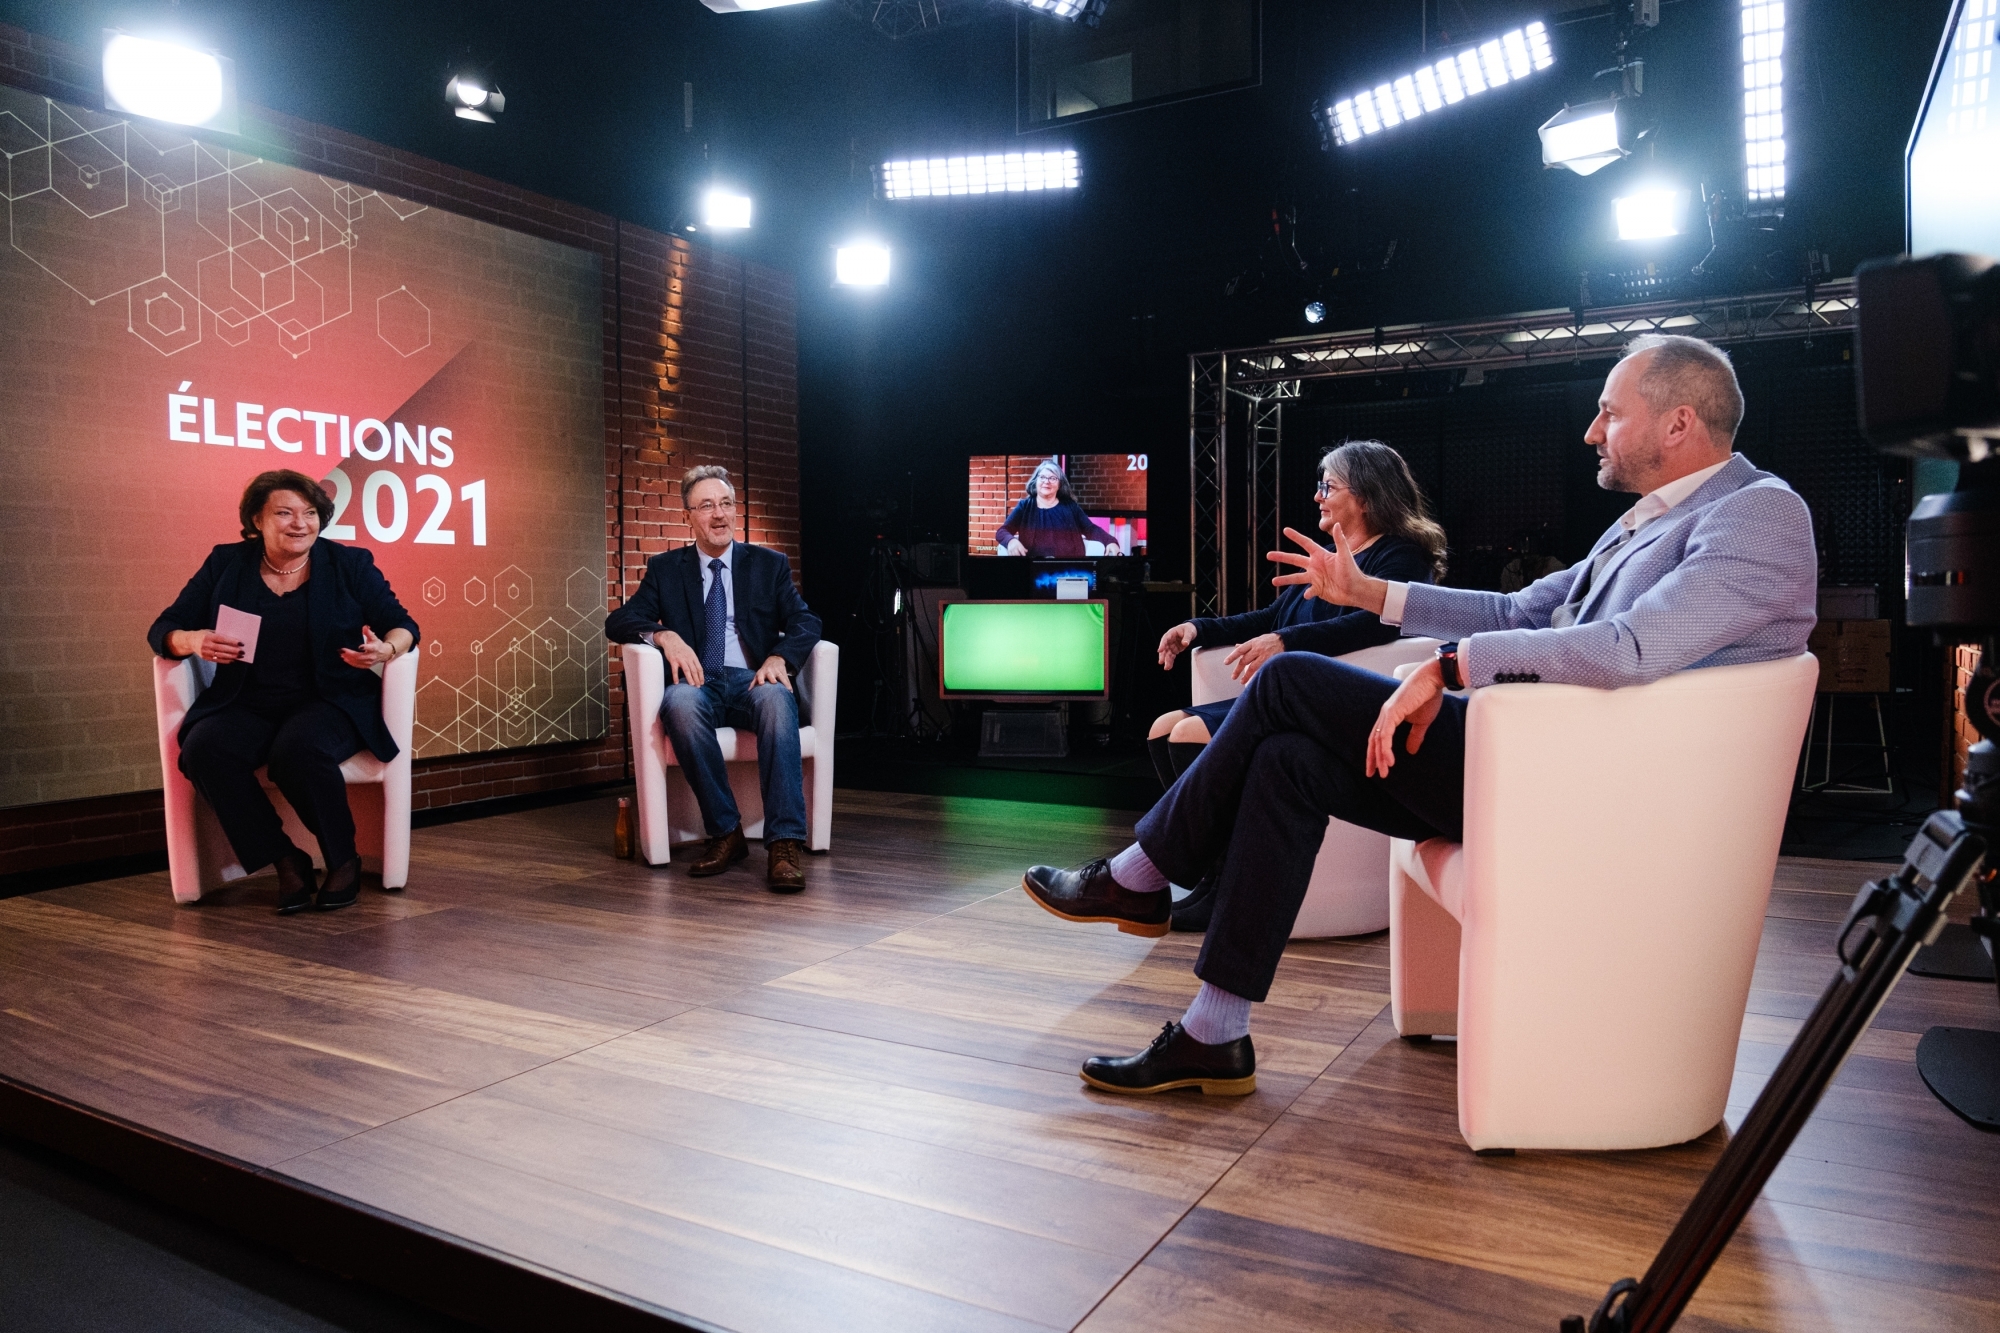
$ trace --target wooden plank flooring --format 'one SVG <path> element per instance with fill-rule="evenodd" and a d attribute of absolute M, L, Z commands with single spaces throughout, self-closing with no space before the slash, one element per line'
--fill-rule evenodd
<path fill-rule="evenodd" d="M 275 918 L 264 878 L 179 909 L 156 874 L 0 901 L 0 1074 L 575 1280 L 730 1330 L 1550 1329 L 1644 1266 L 1720 1149 L 1724 1133 L 1661 1152 L 1474 1158 L 1457 1136 L 1452 1045 L 1406 1046 L 1389 1029 L 1384 938 L 1294 945 L 1257 1020 L 1261 1088 L 1252 1097 L 1119 1099 L 1083 1090 L 1074 1072 L 1083 1055 L 1137 1049 L 1187 1001 L 1197 939 L 1144 940 L 1053 921 L 1017 891 L 1026 861 L 1072 861 L 1116 847 L 1130 825 L 1097 810 L 843 791 L 833 854 L 811 859 L 809 893 L 781 899 L 763 891 L 760 861 L 707 882 L 610 859 L 608 803 L 594 802 L 419 831 L 410 890 L 325 917 Z M 2000 1329 L 2000 1140 L 1965 1126 L 1928 1095 L 1913 1067 L 1916 1038 L 1934 1022 L 2000 1028 L 1992 988 L 1911 976 L 1891 999 L 1683 1322 L 1690 1330 Z M 1781 865 L 1739 1054 L 1729 1122 L 1737 1123 L 1827 980 L 1833 924 L 1872 865 L 1793 861 Z"/>

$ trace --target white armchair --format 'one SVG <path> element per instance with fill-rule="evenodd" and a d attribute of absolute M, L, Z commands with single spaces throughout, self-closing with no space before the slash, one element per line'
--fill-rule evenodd
<path fill-rule="evenodd" d="M 626 644 L 622 652 L 635 777 L 639 853 L 648 864 L 669 864 L 672 843 L 701 840 L 705 835 L 698 804 L 680 769 L 660 716 L 666 681 L 664 657 L 650 645 Z M 821 639 L 794 680 L 800 703 L 800 741 L 807 806 L 809 851 L 824 851 L 830 844 L 839 646 Z M 746 838 L 762 837 L 763 811 L 757 768 L 757 740 L 753 732 L 722 726 L 716 730 Z"/>
<path fill-rule="evenodd" d="M 1294 939 L 1324 938 L 1372 933 L 1387 928 L 1390 921 L 1388 883 L 1390 840 L 1383 834 L 1330 818 L 1303 902 L 1291 932 Z M 1205 704 L 1237 696 L 1245 686 L 1230 677 L 1226 648 L 1197 648 L 1191 653 L 1192 703 Z M 1441 641 L 1412 636 L 1347 654 L 1336 660 L 1387 675 L 1400 665 L 1428 660 Z"/>
<path fill-rule="evenodd" d="M 154 658 L 155 701 L 163 779 L 164 811 L 172 891 L 176 902 L 192 903 L 205 891 L 246 876 L 211 809 L 179 769 L 179 730 L 186 713 L 212 676 L 213 667 L 194 658 L 172 661 Z M 414 713 L 419 654 L 402 654 L 382 668 L 382 711 L 385 724 L 398 747 L 397 757 L 385 765 L 364 748 L 341 765 L 365 869 L 379 873 L 384 889 L 404 888 L 408 882 Z M 313 854 L 315 866 L 325 869 L 317 843 L 261 768 L 258 774 L 293 843 Z"/>
<path fill-rule="evenodd" d="M 1554 684 L 1504 684 L 1474 691 L 1467 720 L 1464 843 L 1396 841 L 1391 882 L 1391 999 L 1396 1030 L 1406 1037 L 1456 1034 L 1460 1131 L 1473 1149 L 1642 1149 L 1684 1142 L 1709 1130 L 1723 1115 L 1801 740 L 1817 680 L 1816 660 L 1806 654 L 1782 661 L 1685 671 L 1647 685 L 1610 691 Z"/>

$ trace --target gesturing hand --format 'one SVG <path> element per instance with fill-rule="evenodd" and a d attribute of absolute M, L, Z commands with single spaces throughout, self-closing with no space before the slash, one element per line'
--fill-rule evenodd
<path fill-rule="evenodd" d="M 1267 633 L 1256 637 L 1234 647 L 1225 659 L 1225 664 L 1230 667 L 1232 679 L 1245 683 L 1268 659 L 1285 651 L 1283 640 L 1276 633 Z"/>
<path fill-rule="evenodd" d="M 697 687 L 704 685 L 705 677 L 698 654 L 674 631 L 664 630 L 653 636 L 653 641 L 663 654 L 668 668 L 668 685 L 684 682 Z"/>
<path fill-rule="evenodd" d="M 1161 668 L 1170 670 L 1180 654 L 1188 650 L 1195 643 L 1196 629 L 1192 623 L 1182 623 L 1167 630 L 1159 642 L 1157 655 Z"/>
<path fill-rule="evenodd" d="M 169 638 L 168 648 L 178 651 L 181 657 L 196 657 L 219 664 L 236 661 L 243 655 L 244 646 L 240 641 L 211 631 L 192 630 L 174 632 Z"/>
<path fill-rule="evenodd" d="M 765 660 L 753 676 L 751 683 L 752 687 L 768 684 L 779 684 L 788 690 L 792 688 L 787 665 L 781 656 L 774 654 Z"/>
<path fill-rule="evenodd" d="M 365 669 L 386 663 L 398 655 L 394 645 L 376 636 L 371 627 L 364 625 L 362 646 L 358 649 L 343 648 L 339 651 L 342 659 L 348 666 Z"/>
<path fill-rule="evenodd" d="M 1296 568 L 1302 572 L 1273 576 L 1273 585 L 1306 585 L 1306 597 L 1334 605 L 1358 607 L 1380 614 L 1387 586 L 1384 580 L 1372 578 L 1360 572 L 1341 525 L 1335 524 L 1331 530 L 1333 549 L 1327 549 L 1290 527 L 1284 529 L 1285 536 L 1303 549 L 1306 554 L 1278 551 L 1267 553 L 1271 561 Z"/>
<path fill-rule="evenodd" d="M 1416 754 L 1429 727 L 1439 714 L 1444 687 L 1440 665 L 1433 659 L 1412 672 L 1383 704 L 1368 738 L 1365 769 L 1366 776 L 1387 778 L 1395 760 L 1394 738 L 1397 729 L 1405 720 L 1411 725 L 1405 745 L 1408 754 Z"/>

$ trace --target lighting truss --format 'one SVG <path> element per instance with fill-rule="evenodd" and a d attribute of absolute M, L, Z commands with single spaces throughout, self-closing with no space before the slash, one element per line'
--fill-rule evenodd
<path fill-rule="evenodd" d="M 1551 68 L 1555 62 L 1546 27 L 1539 20 L 1457 52 L 1407 74 L 1321 106 L 1317 116 L 1324 142 L 1345 146 L 1394 127 Z"/>
<path fill-rule="evenodd" d="M 878 168 L 878 188 L 882 197 L 893 200 L 1075 189 L 1080 183 L 1078 152 L 1072 149 L 887 161 Z"/>
<path fill-rule="evenodd" d="M 1747 198 L 1753 202 L 1783 200 L 1786 184 L 1786 145 L 1783 118 L 1783 52 L 1786 8 L 1782 0 L 1742 0 L 1741 10 Z"/>

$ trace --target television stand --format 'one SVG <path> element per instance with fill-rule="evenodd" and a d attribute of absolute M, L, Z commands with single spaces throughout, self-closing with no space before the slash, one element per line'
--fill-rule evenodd
<path fill-rule="evenodd" d="M 1068 756 L 1068 705 L 1064 703 L 1033 705 L 993 705 L 982 714 L 978 758 L 1063 758 Z"/>

